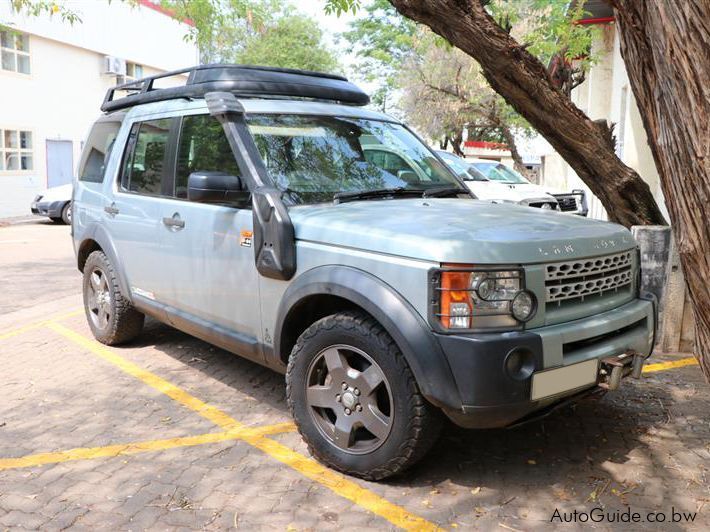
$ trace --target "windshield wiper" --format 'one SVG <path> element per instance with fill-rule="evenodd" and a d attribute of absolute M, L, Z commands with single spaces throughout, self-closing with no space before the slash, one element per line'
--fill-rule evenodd
<path fill-rule="evenodd" d="M 421 189 L 413 189 L 401 187 L 395 188 L 387 188 L 363 191 L 351 192 L 339 192 L 334 195 L 333 199 L 336 203 L 340 203 L 364 199 L 372 199 L 385 197 L 404 196 L 410 196 L 421 197 L 425 191 Z"/>
<path fill-rule="evenodd" d="M 468 191 L 457 187 L 440 187 L 436 188 L 432 188 L 428 189 L 423 192 L 423 198 L 432 197 L 443 197 L 464 194 L 468 195 Z"/>

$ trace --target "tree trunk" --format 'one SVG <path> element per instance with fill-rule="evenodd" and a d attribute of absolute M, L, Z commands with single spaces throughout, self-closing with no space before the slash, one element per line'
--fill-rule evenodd
<path fill-rule="evenodd" d="M 706 379 L 710 382 L 710 252 L 710 223 L 708 219 L 708 205 L 710 201 L 710 51 L 710 2 L 684 0 L 645 2 L 634 0 L 612 0 L 621 40 L 621 52 L 626 65 L 631 86 L 637 102 L 659 175 L 693 309 L 696 327 L 696 354 Z"/>
<path fill-rule="evenodd" d="M 464 153 L 462 149 L 463 137 L 463 131 L 460 129 L 450 141 L 454 153 L 460 157 L 464 157 Z"/>
<path fill-rule="evenodd" d="M 647 185 L 634 170 L 625 165 L 615 154 L 609 127 L 593 122 L 558 89 L 554 87 L 545 67 L 496 23 L 486 11 L 479 0 L 388 0 L 401 14 L 423 24 L 478 61 L 486 78 L 493 89 L 546 138 L 604 205 L 611 219 L 626 226 L 666 223 Z"/>
<path fill-rule="evenodd" d="M 514 135 L 512 133 L 509 127 L 505 125 L 501 125 L 501 133 L 511 153 L 514 163 L 514 168 L 524 176 L 527 176 L 527 169 L 524 164 L 521 156 L 518 150 Z"/>

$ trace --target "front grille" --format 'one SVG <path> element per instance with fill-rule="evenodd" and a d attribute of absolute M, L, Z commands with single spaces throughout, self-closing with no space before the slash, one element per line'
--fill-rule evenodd
<path fill-rule="evenodd" d="M 617 291 L 621 288 L 631 284 L 633 280 L 632 270 L 633 260 L 632 250 L 620 253 L 593 258 L 561 262 L 546 265 L 545 276 L 546 302 L 552 303 L 575 299 L 582 301 L 589 297 L 597 295 L 603 295 L 611 291 Z"/>
<path fill-rule="evenodd" d="M 564 212 L 575 211 L 577 210 L 577 201 L 575 196 L 556 196 L 559 206 L 560 210 Z"/>

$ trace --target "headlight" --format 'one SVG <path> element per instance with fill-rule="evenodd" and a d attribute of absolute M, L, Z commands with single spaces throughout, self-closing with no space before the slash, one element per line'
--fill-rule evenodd
<path fill-rule="evenodd" d="M 431 300 L 431 317 L 445 329 L 451 330 L 512 329 L 519 329 L 522 323 L 530 320 L 535 315 L 536 307 L 534 295 L 524 289 L 521 269 L 488 269 L 447 265 L 443 269 L 433 271 L 431 276 L 433 292 Z"/>

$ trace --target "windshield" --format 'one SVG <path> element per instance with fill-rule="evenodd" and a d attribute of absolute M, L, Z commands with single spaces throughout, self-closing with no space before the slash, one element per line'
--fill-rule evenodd
<path fill-rule="evenodd" d="M 283 190 L 294 203 L 299 204 L 332 201 L 336 193 L 361 192 L 384 189 L 425 190 L 446 187 L 461 187 L 455 178 L 417 138 L 401 125 L 383 121 L 327 116 L 277 115 L 251 115 L 247 122 L 268 172 L 279 189 Z"/>
<path fill-rule="evenodd" d="M 456 173 L 463 178 L 467 178 L 468 177 L 467 173 L 470 165 L 463 159 L 455 155 L 451 154 L 447 152 L 441 151 L 437 152 L 447 165 Z"/>
<path fill-rule="evenodd" d="M 448 152 L 440 151 L 437 152 L 444 161 L 449 167 L 452 170 L 461 178 L 468 181 L 489 181 L 481 172 L 477 170 L 474 164 L 468 162 L 464 159 Z"/>
<path fill-rule="evenodd" d="M 502 164 L 497 162 L 485 163 L 481 162 L 474 163 L 475 168 L 489 180 L 513 184 L 529 184 L 529 181 L 517 172 Z"/>

